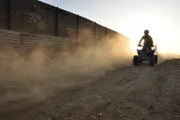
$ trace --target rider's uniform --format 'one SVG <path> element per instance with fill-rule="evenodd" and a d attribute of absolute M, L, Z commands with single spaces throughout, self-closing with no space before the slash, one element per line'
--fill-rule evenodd
<path fill-rule="evenodd" d="M 143 50 L 144 48 L 145 50 L 147 46 L 150 50 L 152 46 L 153 48 L 153 40 L 151 36 L 149 35 L 145 35 L 143 36 L 142 36 L 141 40 L 144 40 Z"/>

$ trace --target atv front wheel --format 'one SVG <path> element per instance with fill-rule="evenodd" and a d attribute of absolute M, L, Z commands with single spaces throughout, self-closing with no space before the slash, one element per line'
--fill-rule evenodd
<path fill-rule="evenodd" d="M 133 63 L 136 67 L 137 66 L 139 61 L 139 58 L 136 54 L 133 59 Z"/>
<path fill-rule="evenodd" d="M 154 55 L 154 63 L 157 64 L 158 62 L 158 56 L 156 55 Z"/>
<path fill-rule="evenodd" d="M 154 66 L 155 61 L 154 60 L 154 56 L 153 56 L 151 57 L 150 58 L 150 66 Z"/>

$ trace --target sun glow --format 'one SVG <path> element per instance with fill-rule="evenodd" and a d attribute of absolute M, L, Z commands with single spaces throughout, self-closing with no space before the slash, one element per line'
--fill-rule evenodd
<path fill-rule="evenodd" d="M 173 22 L 170 18 L 160 17 L 157 15 L 149 15 L 148 17 L 144 17 L 144 15 L 140 14 L 134 14 L 136 15 L 129 16 L 126 22 L 127 26 L 126 30 L 125 30 L 127 34 L 126 34 L 131 40 L 131 49 L 135 52 L 140 39 L 143 35 L 144 30 L 147 29 L 150 31 L 150 35 L 151 35 L 154 41 L 154 42 L 157 46 L 159 52 L 165 53 L 169 53 L 180 54 L 180 49 L 178 48 L 178 44 L 180 44 L 180 40 L 176 39 L 177 34 L 175 33 L 177 32 L 175 28 L 174 27 Z"/>

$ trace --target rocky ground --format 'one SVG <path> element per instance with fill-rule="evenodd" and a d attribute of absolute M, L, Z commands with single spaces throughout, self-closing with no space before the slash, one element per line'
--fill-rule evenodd
<path fill-rule="evenodd" d="M 24 104 L 25 101 L 22 100 L 15 103 L 9 101 L 8 104 L 0 106 L 0 120 L 96 120 L 94 119 L 101 120 L 180 120 L 180 60 L 172 60 L 153 67 L 146 65 L 135 67 L 128 67 L 123 69 L 119 69 L 111 71 L 106 74 L 101 76 L 96 80 L 90 83 L 82 84 L 66 88 L 61 89 L 57 89 L 55 93 L 52 96 L 42 100 L 28 105 L 28 106 L 17 109 L 12 109 L 19 105 Z"/>

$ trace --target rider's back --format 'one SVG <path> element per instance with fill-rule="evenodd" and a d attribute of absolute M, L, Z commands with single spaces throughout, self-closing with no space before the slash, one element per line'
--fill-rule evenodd
<path fill-rule="evenodd" d="M 149 35 L 145 35 L 141 38 L 144 39 L 144 46 L 151 47 L 153 46 L 153 40 L 151 36 Z"/>

